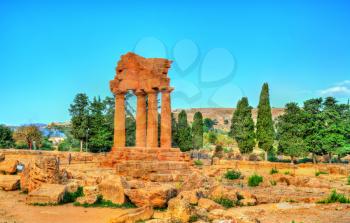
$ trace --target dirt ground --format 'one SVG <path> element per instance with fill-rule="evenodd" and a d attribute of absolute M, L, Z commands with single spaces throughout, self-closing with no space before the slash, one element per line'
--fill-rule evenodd
<path fill-rule="evenodd" d="M 90 208 L 76 207 L 71 204 L 64 205 L 58 206 L 30 206 L 25 204 L 25 199 L 26 195 L 19 192 L 20 191 L 7 192 L 0 190 L 0 223 L 78 223 L 82 222 L 87 223 L 106 223 L 110 218 L 119 213 L 126 210 L 121 209 L 101 208 Z"/>

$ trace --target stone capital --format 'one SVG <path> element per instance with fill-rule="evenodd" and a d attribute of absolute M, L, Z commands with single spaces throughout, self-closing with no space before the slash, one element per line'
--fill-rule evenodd
<path fill-rule="evenodd" d="M 134 89 L 134 94 L 137 96 L 145 96 L 146 94 L 147 93 L 143 90 L 139 89 L 135 90 Z"/>
<path fill-rule="evenodd" d="M 172 87 L 166 87 L 159 90 L 161 91 L 159 92 L 164 93 L 170 93 L 175 89 Z"/>

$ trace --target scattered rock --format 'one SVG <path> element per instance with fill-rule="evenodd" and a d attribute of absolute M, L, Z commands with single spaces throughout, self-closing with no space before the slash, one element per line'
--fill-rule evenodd
<path fill-rule="evenodd" d="M 21 176 L 21 189 L 30 192 L 40 187 L 43 183 L 54 184 L 58 184 L 59 182 L 59 167 L 57 159 L 54 157 L 38 157 L 26 167 Z"/>
<path fill-rule="evenodd" d="M 85 186 L 87 187 L 83 187 L 83 192 L 84 196 L 82 197 L 78 197 L 76 201 L 82 204 L 91 204 L 95 203 L 99 194 L 99 191 L 97 186 Z"/>
<path fill-rule="evenodd" d="M 16 190 L 20 187 L 19 186 L 20 177 L 15 175 L 0 175 L 0 188 L 4 190 L 5 191 L 9 191 Z"/>
<path fill-rule="evenodd" d="M 257 204 L 257 200 L 254 198 L 243 198 L 245 199 L 241 199 L 239 202 L 241 205 L 246 206 L 253 206 Z"/>
<path fill-rule="evenodd" d="M 125 202 L 124 189 L 123 184 L 126 184 L 126 182 L 123 183 L 124 179 L 123 180 L 121 176 L 114 175 L 102 180 L 102 181 L 98 186 L 100 193 L 103 197 L 105 200 L 109 200 L 117 204 L 122 204 Z"/>
<path fill-rule="evenodd" d="M 181 198 L 179 199 L 184 199 L 188 201 L 190 204 L 195 205 L 198 203 L 198 199 L 197 192 L 196 190 L 193 190 L 189 191 L 183 191 L 179 193 L 177 197 Z"/>
<path fill-rule="evenodd" d="M 125 190 L 125 194 L 136 206 L 141 207 L 147 205 L 149 205 L 153 207 L 164 207 L 169 200 L 177 195 L 177 191 L 173 186 L 165 184 L 161 185 L 146 185 L 148 186 L 144 188 L 134 189 L 127 189 Z"/>
<path fill-rule="evenodd" d="M 177 197 L 172 199 L 168 202 L 168 212 L 170 217 L 172 221 L 187 222 L 189 221 L 191 214 L 191 206 L 188 201 Z"/>
<path fill-rule="evenodd" d="M 216 209 L 223 209 L 223 207 L 215 202 L 209 199 L 204 198 L 200 198 L 198 202 L 198 206 L 201 208 L 203 208 L 209 211 Z"/>
<path fill-rule="evenodd" d="M 114 217 L 109 220 L 109 223 L 131 223 L 144 221 L 150 219 L 153 215 L 154 212 L 152 207 L 148 206 L 147 206 L 139 208 L 130 210 L 129 209 L 126 213 L 124 212 L 119 215 Z"/>
<path fill-rule="evenodd" d="M 232 201 L 234 201 L 238 200 L 237 197 L 237 190 L 233 189 L 235 188 L 230 188 L 220 185 L 213 187 L 210 192 L 210 198 L 214 200 L 217 199 L 223 198 L 228 199 Z"/>
<path fill-rule="evenodd" d="M 40 187 L 30 192 L 27 197 L 26 202 L 28 204 L 56 204 L 60 202 L 63 198 L 64 194 L 66 191 L 66 187 L 65 185 L 55 184 L 42 184 Z"/>
<path fill-rule="evenodd" d="M 0 173 L 11 174 L 15 174 L 17 171 L 17 165 L 19 164 L 18 160 L 5 160 L 1 162 L 0 163 Z"/>
<path fill-rule="evenodd" d="M 69 180 L 67 184 L 66 183 L 66 188 L 67 192 L 72 193 L 76 192 L 78 190 L 79 186 L 80 186 L 79 181 L 72 179 L 74 180 Z"/>

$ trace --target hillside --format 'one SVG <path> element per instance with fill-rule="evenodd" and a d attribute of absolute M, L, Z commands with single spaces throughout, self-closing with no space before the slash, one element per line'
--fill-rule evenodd
<path fill-rule="evenodd" d="M 177 109 L 173 110 L 175 117 L 182 111 L 180 110 L 185 110 L 187 114 L 188 120 L 190 123 L 193 121 L 193 117 L 196 112 L 199 111 L 203 114 L 203 118 L 209 118 L 213 120 L 217 120 L 218 124 L 217 123 L 216 128 L 220 129 L 227 130 L 231 127 L 230 126 L 232 115 L 235 109 L 233 108 L 193 108 L 189 109 Z M 284 110 L 284 108 L 272 108 L 272 113 L 273 119 L 275 119 L 279 116 L 283 114 Z M 253 109 L 252 115 L 255 122 L 256 122 L 257 114 L 257 109 Z"/>

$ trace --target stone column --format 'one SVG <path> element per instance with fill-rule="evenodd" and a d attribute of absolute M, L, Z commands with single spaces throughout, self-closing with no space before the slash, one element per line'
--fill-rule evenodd
<path fill-rule="evenodd" d="M 172 123 L 171 116 L 171 105 L 170 94 L 173 89 L 169 88 L 171 89 L 165 89 L 161 91 L 162 93 L 161 115 L 161 147 L 164 148 L 171 148 L 171 135 L 172 131 L 171 124 Z"/>
<path fill-rule="evenodd" d="M 118 147 L 125 147 L 125 140 L 126 142 L 125 133 L 125 92 L 118 92 L 116 93 L 115 94 L 115 106 L 114 125 L 114 144 L 113 148 L 115 149 Z"/>
<path fill-rule="evenodd" d="M 147 92 L 148 96 L 148 106 L 147 125 L 147 147 L 158 147 L 158 125 L 157 98 L 158 93 L 156 90 L 152 90 Z"/>
<path fill-rule="evenodd" d="M 146 96 L 144 92 L 139 90 L 135 91 L 135 93 L 137 97 L 137 101 L 136 120 L 136 147 L 146 147 Z"/>

